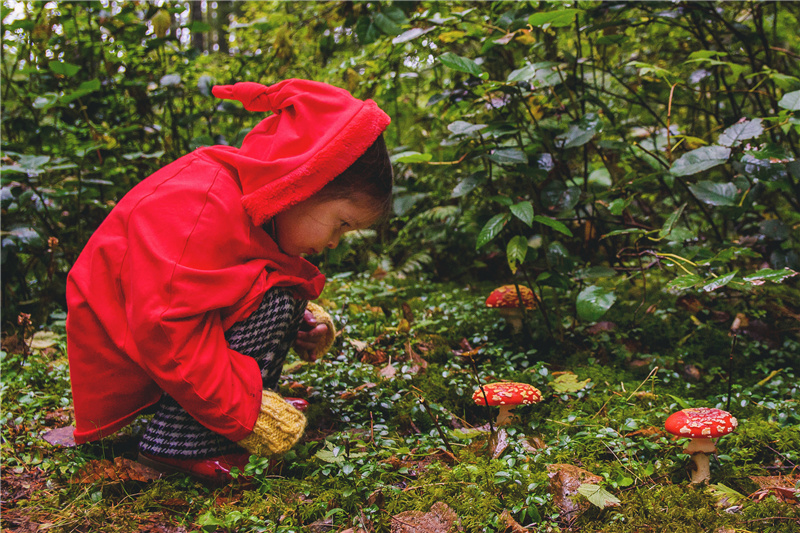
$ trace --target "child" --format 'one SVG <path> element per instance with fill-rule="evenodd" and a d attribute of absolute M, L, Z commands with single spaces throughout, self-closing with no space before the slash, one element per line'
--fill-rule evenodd
<path fill-rule="evenodd" d="M 240 100 L 248 111 L 272 112 L 245 137 L 241 149 L 216 145 L 199 149 L 162 168 L 132 189 L 116 206 L 88 242 L 69 275 L 67 286 L 67 336 L 76 424 L 75 439 L 80 444 L 110 435 L 153 407 L 155 411 L 140 444 L 140 461 L 162 469 L 182 471 L 214 481 L 224 480 L 232 467 L 244 468 L 250 453 L 266 456 L 283 453 L 296 443 L 305 428 L 305 415 L 274 392 L 286 354 L 292 343 L 302 357 L 312 361 L 333 342 L 333 325 L 323 310 L 306 303 L 320 296 L 325 277 L 301 256 L 336 247 L 342 234 L 367 227 L 389 210 L 393 176 L 382 134 L 391 120 L 372 100 L 358 100 L 344 90 L 316 81 L 289 79 L 268 87 L 252 82 L 213 87 L 215 97 Z"/>

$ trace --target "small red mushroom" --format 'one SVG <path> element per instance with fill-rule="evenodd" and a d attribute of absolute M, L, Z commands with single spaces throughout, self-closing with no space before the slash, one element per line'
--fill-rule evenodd
<path fill-rule="evenodd" d="M 498 406 L 500 409 L 495 425 L 498 426 L 509 424 L 512 417 L 510 411 L 519 405 L 539 403 L 542 399 L 541 393 L 537 388 L 525 383 L 511 382 L 497 382 L 485 385 L 475 391 L 472 397 L 473 401 L 478 405 L 487 405 L 487 400 L 489 406 Z"/>
<path fill-rule="evenodd" d="M 513 331 L 517 333 L 521 330 L 522 324 L 523 312 L 520 305 L 519 296 L 522 295 L 522 305 L 529 310 L 536 309 L 538 305 L 537 299 L 532 290 L 525 286 L 512 284 L 502 286 L 491 292 L 486 301 L 486 306 L 490 308 L 496 308 L 502 317 L 507 320 L 512 327 Z M 517 286 L 520 290 L 518 295 Z"/>
<path fill-rule="evenodd" d="M 710 474 L 708 454 L 716 452 L 716 448 L 713 439 L 731 433 L 738 425 L 737 419 L 722 409 L 701 407 L 684 409 L 669 416 L 665 422 L 665 429 L 671 434 L 682 437 L 691 437 L 691 441 L 687 445 L 684 451 L 691 454 L 696 467 L 691 480 L 691 484 L 701 484 L 709 481 Z"/>

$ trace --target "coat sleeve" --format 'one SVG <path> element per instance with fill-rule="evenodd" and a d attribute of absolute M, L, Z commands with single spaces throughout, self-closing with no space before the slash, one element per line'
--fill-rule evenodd
<path fill-rule="evenodd" d="M 131 210 L 127 224 L 128 249 L 121 274 L 129 331 L 126 341 L 127 351 L 157 384 L 204 426 L 234 441 L 240 440 L 252 431 L 259 409 L 262 387 L 261 373 L 255 360 L 228 348 L 222 325 L 222 311 L 233 306 L 254 306 L 264 293 L 264 261 L 250 256 L 250 232 L 254 229 L 242 208 L 234 186 L 219 168 L 194 166 L 193 172 L 215 173 L 200 180 L 184 171 L 165 181 Z"/>

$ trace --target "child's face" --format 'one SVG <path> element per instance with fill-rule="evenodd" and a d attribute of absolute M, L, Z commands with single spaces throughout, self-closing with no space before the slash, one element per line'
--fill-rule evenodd
<path fill-rule="evenodd" d="M 318 254 L 326 248 L 335 248 L 344 234 L 349 232 L 367 228 L 375 222 L 378 216 L 368 202 L 358 199 L 341 199 L 317 200 L 313 197 L 292 206 L 276 215 L 273 220 L 275 225 L 275 240 L 284 253 L 294 256 Z"/>

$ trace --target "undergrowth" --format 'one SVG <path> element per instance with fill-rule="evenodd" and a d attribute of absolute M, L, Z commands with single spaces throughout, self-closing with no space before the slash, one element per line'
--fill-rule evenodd
<path fill-rule="evenodd" d="M 488 286 L 458 287 L 343 276 L 330 282 L 322 299 L 342 330 L 331 357 L 314 365 L 291 360 L 281 385 L 282 394 L 306 397 L 311 404 L 306 438 L 286 455 L 280 469 L 269 473 L 266 460 L 253 457 L 246 473 L 255 474 L 254 484 L 211 488 L 179 474 L 148 482 L 79 481 L 86 466 L 101 459 L 136 458 L 136 441 L 145 420 L 99 443 L 73 448 L 53 447 L 41 439 L 46 431 L 71 424 L 70 394 L 63 331 L 57 322 L 50 328 L 56 335 L 37 334 L 31 354 L 7 338 L 3 350 L 3 530 L 35 531 L 34 525 L 53 531 L 128 531 L 155 522 L 165 531 L 294 531 L 359 529 L 389 532 L 393 517 L 408 510 L 426 512 L 442 501 L 455 512 L 464 531 L 506 531 L 509 517 L 534 531 L 796 531 L 800 521 L 798 502 L 758 484 L 762 476 L 793 478 L 800 456 L 797 373 L 800 344 L 792 334 L 766 337 L 741 330 L 734 341 L 729 327 L 737 302 L 707 299 L 699 310 L 674 297 L 649 310 L 615 307 L 601 326 L 569 322 L 561 331 L 548 332 L 535 312 L 530 318 L 530 331 L 516 335 L 483 303 Z M 711 486 L 689 486 L 690 458 L 681 451 L 685 442 L 663 432 L 663 422 L 671 412 L 691 405 L 727 408 L 741 421 L 737 431 L 721 439 L 712 462 Z M 471 401 L 476 385 L 496 379 L 529 382 L 543 392 L 543 402 L 515 409 L 516 420 L 495 438 L 487 425 L 497 414 Z M 576 513 L 565 513 L 551 479 L 552 465 L 570 464 L 599 476 L 597 484 L 619 501 L 603 508 L 575 495 Z M 786 317 L 762 316 L 775 330 L 796 328 Z M 569 372 L 583 385 L 564 388 L 561 379 Z"/>

